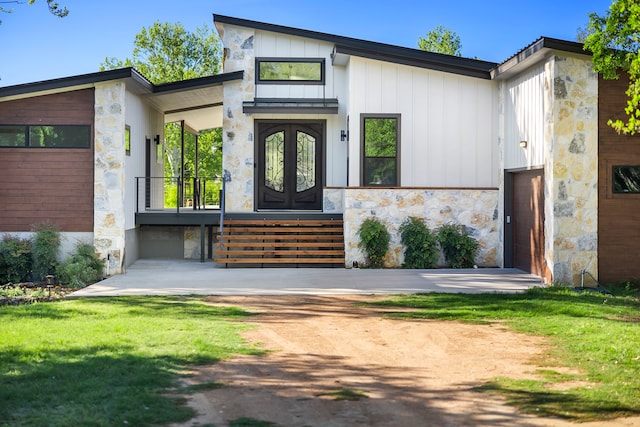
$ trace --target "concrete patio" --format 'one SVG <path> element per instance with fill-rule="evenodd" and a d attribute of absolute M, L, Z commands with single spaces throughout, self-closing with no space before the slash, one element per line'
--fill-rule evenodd
<path fill-rule="evenodd" d="M 202 263 L 185 260 L 138 260 L 122 275 L 113 276 L 73 293 L 78 297 L 138 295 L 319 295 L 346 294 L 388 294 L 437 292 L 452 293 L 521 292 L 529 288 L 542 285 L 541 278 L 515 269 L 484 268 L 478 269 L 437 269 L 421 270 L 387 269 L 282 268 L 221 268 L 211 263 Z"/>

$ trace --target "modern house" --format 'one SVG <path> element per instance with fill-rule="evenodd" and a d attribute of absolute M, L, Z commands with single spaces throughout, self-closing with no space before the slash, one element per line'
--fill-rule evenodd
<path fill-rule="evenodd" d="M 625 81 L 604 81 L 591 69 L 591 59 L 581 44 L 543 37 L 500 64 L 230 17 L 214 15 L 214 22 L 224 46 L 224 69 L 221 75 L 156 86 L 131 68 L 0 88 L 0 231 L 8 233 L 27 233 L 33 225 L 47 220 L 61 227 L 69 248 L 77 238 L 92 241 L 115 275 L 139 257 L 214 258 L 226 248 L 212 243 L 222 223 L 244 220 L 245 233 L 260 221 L 278 225 L 308 219 L 341 225 L 339 267 L 364 262 L 357 231 L 364 219 L 374 215 L 386 224 L 392 235 L 392 249 L 387 258 L 388 266 L 399 266 L 403 259 L 397 228 L 409 216 L 423 217 L 431 228 L 450 222 L 461 225 L 480 242 L 478 266 L 516 267 L 551 280 L 577 284 L 585 271 L 605 282 L 640 276 L 640 265 L 633 263 L 640 248 L 640 147 L 634 137 L 620 136 L 605 124 L 609 118 L 623 115 Z M 163 124 L 179 121 L 184 134 L 221 126 L 223 138 L 224 190 L 221 209 L 209 209 L 197 199 L 199 190 L 186 197 L 184 176 L 180 176 L 177 207 L 166 210 L 163 159 Z M 309 243 L 279 243 L 277 251 Z"/>

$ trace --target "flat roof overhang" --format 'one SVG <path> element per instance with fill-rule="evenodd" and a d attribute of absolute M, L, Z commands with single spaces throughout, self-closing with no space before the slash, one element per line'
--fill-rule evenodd
<path fill-rule="evenodd" d="M 327 99 L 321 98 L 317 99 L 297 98 L 257 98 L 252 101 L 247 101 L 243 102 L 243 113 L 247 114 L 262 113 L 285 114 L 338 114 L 339 104 L 336 98 Z"/>

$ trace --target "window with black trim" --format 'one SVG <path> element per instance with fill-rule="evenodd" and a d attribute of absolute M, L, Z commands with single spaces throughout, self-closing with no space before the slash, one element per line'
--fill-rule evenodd
<path fill-rule="evenodd" d="M 362 155 L 362 186 L 400 186 L 399 163 L 400 121 L 400 115 L 361 115 Z"/>
<path fill-rule="evenodd" d="M 309 84 L 322 85 L 325 81 L 325 58 L 256 58 L 256 83 L 265 84 Z"/>
<path fill-rule="evenodd" d="M 88 125 L 0 125 L 0 147 L 11 147 L 15 148 L 24 147 L 47 148 L 89 148 L 91 144 L 91 127 Z"/>
<path fill-rule="evenodd" d="M 640 194 L 640 166 L 612 166 L 612 179 L 613 187 L 612 189 L 614 194 Z"/>

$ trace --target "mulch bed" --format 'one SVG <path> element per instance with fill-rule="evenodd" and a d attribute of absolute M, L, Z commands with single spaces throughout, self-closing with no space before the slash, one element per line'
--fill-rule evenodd
<path fill-rule="evenodd" d="M 57 301 L 63 299 L 68 294 L 76 290 L 58 285 L 53 286 L 49 286 L 45 283 L 26 282 L 15 284 L 9 283 L 5 285 L 0 285 L 0 306 L 11 305 L 31 304 L 37 302 L 44 302 Z M 16 290 L 20 290 L 22 294 L 8 296 L 2 294 L 2 290 L 11 290 L 12 295 Z"/>

